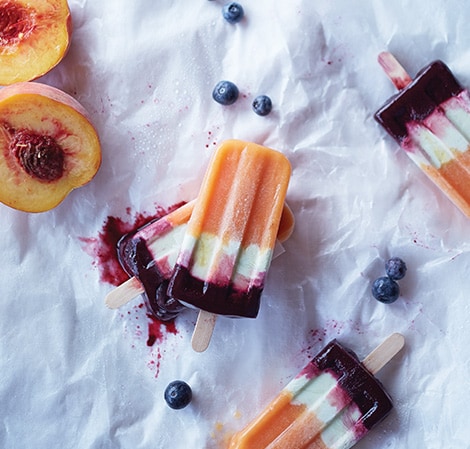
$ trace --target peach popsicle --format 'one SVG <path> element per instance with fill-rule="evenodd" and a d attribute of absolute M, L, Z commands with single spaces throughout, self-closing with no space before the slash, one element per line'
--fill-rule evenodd
<path fill-rule="evenodd" d="M 259 309 L 261 293 L 272 256 L 291 172 L 290 164 L 282 153 L 256 144 L 235 140 L 230 140 L 223 143 L 214 154 L 205 176 L 183 239 L 182 244 L 168 289 L 168 296 L 209 313 L 243 317 L 256 317 Z"/>
<path fill-rule="evenodd" d="M 166 291 L 176 260 L 187 224 L 195 204 L 195 199 L 173 211 L 160 219 L 152 221 L 136 231 L 123 236 L 118 243 L 117 250 L 120 264 L 131 278 L 108 295 L 105 303 L 111 308 L 118 308 L 140 294 L 144 293 L 150 309 L 157 317 L 163 320 L 169 320 L 175 317 L 184 307 L 177 301 L 167 296 Z M 291 235 L 294 225 L 293 213 L 285 203 L 277 235 L 278 241 L 282 243 Z"/>
<path fill-rule="evenodd" d="M 333 340 L 318 354 L 311 361 L 280 393 L 265 409 L 259 416 L 231 438 L 228 449 L 349 449 L 375 426 L 386 417 L 393 407 L 391 400 L 379 381 L 373 376 L 404 346 L 404 337 L 399 334 L 393 334 L 361 362 L 354 353 Z"/>
<path fill-rule="evenodd" d="M 400 145 L 408 155 L 427 175 L 462 211 L 465 215 L 470 216 L 470 100 L 468 91 L 462 87 L 445 64 L 441 61 L 435 61 L 421 70 L 413 81 L 391 53 L 384 52 L 379 55 L 379 62 L 388 76 L 399 90 L 398 94 L 394 96 L 375 114 L 375 118 Z"/>

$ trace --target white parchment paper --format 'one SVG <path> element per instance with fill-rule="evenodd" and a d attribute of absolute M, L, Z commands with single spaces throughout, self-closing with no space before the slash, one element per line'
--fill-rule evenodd
<path fill-rule="evenodd" d="M 43 214 L 26 214 L 0 205 L 0 446 L 6 449 L 223 448 L 228 436 L 245 425 L 332 338 L 338 339 L 363 357 L 393 331 L 405 334 L 407 347 L 378 375 L 397 405 L 389 418 L 358 444 L 357 448 L 468 448 L 468 404 L 470 400 L 470 308 L 469 304 L 470 222 L 431 183 L 374 121 L 373 114 L 395 91 L 377 63 L 378 52 L 390 49 L 412 75 L 435 58 L 446 62 L 463 85 L 470 86 L 470 12 L 461 1 L 416 0 L 384 1 L 241 0 L 247 17 L 239 25 L 229 25 L 221 16 L 222 1 L 69 0 L 75 26 L 70 51 L 57 68 L 39 80 L 69 92 L 89 110 L 102 140 L 103 164 L 93 182 L 73 192 L 59 207 Z M 129 219 L 129 214 L 146 213 L 194 198 L 213 148 L 229 137 L 253 141 L 285 152 L 294 168 L 287 199 L 297 219 L 296 227 L 281 256 L 274 259 L 257 320 L 219 319 L 208 351 L 197 355 L 189 345 L 196 315 L 190 310 L 176 319 L 175 332 L 166 332 L 153 347 L 147 345 L 146 315 L 140 297 L 117 312 L 105 308 L 104 296 L 114 287 L 102 280 L 99 266 L 84 246 L 83 239 L 97 239 L 108 216 Z M 375 302 L 370 293 L 371 282 L 383 273 L 383 262 L 392 255 L 405 259 L 409 273 L 400 283 L 401 297 L 392 306 Z M 193 387 L 194 401 L 183 411 L 170 410 L 162 399 L 165 386 L 174 379 L 184 379 Z M 211 100 L 212 87 L 222 78 L 235 82 L 242 93 L 237 104 L 225 108 Z M 257 117 L 251 110 L 251 102 L 257 94 L 269 94 L 275 107 L 269 117 Z"/>

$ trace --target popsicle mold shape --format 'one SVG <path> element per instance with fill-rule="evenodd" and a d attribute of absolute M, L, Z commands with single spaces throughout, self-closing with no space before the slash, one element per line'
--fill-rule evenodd
<path fill-rule="evenodd" d="M 404 346 L 404 337 L 399 334 L 392 334 L 361 363 L 355 354 L 333 339 L 280 393 L 266 408 L 263 412 L 230 440 L 229 449 L 348 449 L 354 445 L 389 414 L 393 407 L 391 399 L 379 381 L 373 376 Z"/>
<path fill-rule="evenodd" d="M 394 84 L 401 90 L 376 112 L 375 118 L 406 152 L 409 156 L 427 175 L 462 211 L 466 215 L 470 217 L 470 100 L 468 91 L 461 86 L 447 66 L 441 61 L 435 61 L 421 70 L 413 81 L 394 57 L 390 53 L 384 52 L 379 57 L 379 62 Z"/>
<path fill-rule="evenodd" d="M 266 275 L 271 261 L 278 231 L 291 170 L 288 160 L 282 153 L 256 144 L 235 140 L 223 142 L 214 155 L 205 176 L 185 233 L 168 289 L 168 295 L 184 303 L 214 314 L 255 318 L 258 312 Z"/>

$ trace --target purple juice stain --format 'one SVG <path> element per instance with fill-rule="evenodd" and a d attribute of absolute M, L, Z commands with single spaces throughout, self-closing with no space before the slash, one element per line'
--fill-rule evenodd
<path fill-rule="evenodd" d="M 157 290 L 162 280 L 157 276 L 154 281 L 151 280 L 152 268 L 147 255 L 141 253 L 131 246 L 137 246 L 138 242 L 129 243 L 133 235 L 144 226 L 161 218 L 182 205 L 177 204 L 167 209 L 157 207 L 155 214 L 137 213 L 128 221 L 118 217 L 108 216 L 105 221 L 102 228 L 97 237 L 81 237 L 80 241 L 84 244 L 84 251 L 94 258 L 93 265 L 99 269 L 100 281 L 118 287 L 130 277 L 135 275 L 131 268 L 131 264 L 142 260 L 148 267 L 148 271 L 145 275 L 146 293 L 145 307 L 148 311 L 147 317 L 149 317 L 147 346 L 152 346 L 162 340 L 164 334 L 172 333 L 176 334 L 176 328 L 173 322 L 170 322 L 184 306 L 162 295 L 162 291 Z M 120 255 L 120 251 L 125 251 L 136 251 L 134 258 L 135 262 L 125 263 L 124 253 Z M 131 217 L 130 208 L 126 213 Z"/>

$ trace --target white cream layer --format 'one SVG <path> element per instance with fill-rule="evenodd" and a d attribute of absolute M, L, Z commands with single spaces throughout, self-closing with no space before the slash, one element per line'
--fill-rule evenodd
<path fill-rule="evenodd" d="M 456 154 L 464 152 L 468 150 L 470 141 L 470 99 L 467 91 L 463 91 L 458 96 L 450 98 L 421 122 L 412 122 L 407 125 L 408 132 L 416 150 L 407 154 L 419 165 L 431 165 L 438 169 L 445 163 L 456 157 Z"/>
<path fill-rule="evenodd" d="M 300 376 L 292 380 L 285 388 L 288 391 L 293 395 L 292 404 L 304 404 L 310 413 L 315 415 L 318 420 L 322 422 L 325 426 L 321 432 L 320 436 L 322 440 L 329 449 L 349 449 L 360 439 L 354 426 L 362 417 L 362 413 L 354 402 L 351 402 L 346 405 L 341 403 L 340 398 L 343 394 L 336 378 L 331 374 L 327 372 L 323 372 L 319 375 L 312 378 L 305 376 Z"/>
<path fill-rule="evenodd" d="M 177 259 L 183 237 L 187 227 L 187 223 L 171 228 L 166 232 L 154 236 L 146 242 L 149 250 L 156 264 L 160 271 L 164 276 L 169 278 L 171 275 Z"/>
<path fill-rule="evenodd" d="M 241 242 L 234 240 L 224 241 L 219 237 L 209 233 L 203 233 L 198 239 L 187 233 L 184 238 L 177 263 L 189 269 L 194 277 L 211 282 L 226 285 L 231 282 L 238 288 L 244 289 L 248 286 L 262 287 L 264 280 L 265 274 L 269 267 L 273 253 L 271 249 L 262 249 L 257 245 L 250 245 L 246 248 L 241 246 Z"/>

